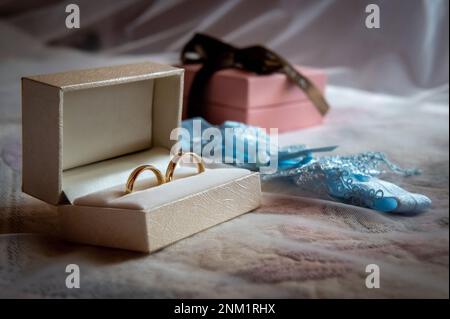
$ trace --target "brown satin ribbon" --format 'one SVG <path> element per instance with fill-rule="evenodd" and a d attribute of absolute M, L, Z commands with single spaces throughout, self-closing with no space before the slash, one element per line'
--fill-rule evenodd
<path fill-rule="evenodd" d="M 217 71 L 228 68 L 236 68 L 260 74 L 270 74 L 275 72 L 279 72 L 283 73 L 305 93 L 320 113 L 324 115 L 328 112 L 329 106 L 324 97 L 314 84 L 306 77 L 299 72 L 283 58 L 269 49 L 259 45 L 242 48 L 237 48 L 207 35 L 197 33 L 184 47 L 181 54 L 181 60 L 183 64 L 201 63 L 203 65 L 194 77 L 189 95 L 188 104 L 188 117 L 204 116 L 205 112 L 204 99 L 204 95 L 207 84 L 212 75 Z"/>

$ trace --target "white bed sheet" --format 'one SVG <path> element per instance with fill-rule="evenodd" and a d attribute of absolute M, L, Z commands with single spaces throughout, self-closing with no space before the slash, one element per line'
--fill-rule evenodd
<path fill-rule="evenodd" d="M 200 13 L 187 13 L 179 24 L 168 27 L 162 16 L 178 19 L 173 8 L 184 8 L 186 1 L 162 1 L 144 11 L 127 26 L 129 40 L 110 41 L 101 54 L 86 54 L 71 49 L 49 48 L 42 43 L 70 38 L 68 31 L 50 27 L 51 22 L 30 28 L 37 13 L 19 15 L 0 22 L 0 297 L 295 297 L 449 297 L 448 250 L 449 246 L 448 167 L 449 162 L 448 37 L 448 11 L 442 10 L 442 1 L 412 2 L 407 8 L 404 1 L 378 1 L 382 9 L 382 35 L 376 30 L 361 30 L 361 4 L 351 0 L 346 7 L 335 1 L 308 1 L 297 4 L 287 1 L 231 1 L 195 6 Z M 65 243 L 41 233 L 54 233 L 57 227 L 55 211 L 51 207 L 20 192 L 20 76 L 57 71 L 146 60 L 174 61 L 176 50 L 192 35 L 184 31 L 188 28 L 209 32 L 242 45 L 261 40 L 297 63 L 324 67 L 332 77 L 326 96 L 333 107 L 323 126 L 280 135 L 281 144 L 303 143 L 313 146 L 340 145 L 336 153 L 354 153 L 369 150 L 383 151 L 401 166 L 422 168 L 423 174 L 413 178 L 385 177 L 411 191 L 425 194 L 433 200 L 433 207 L 426 213 L 411 217 L 378 213 L 370 210 L 321 200 L 304 199 L 291 185 L 266 184 L 263 206 L 258 210 L 179 242 L 155 254 L 147 256 L 124 251 Z M 70 262 L 81 266 L 82 289 L 66 289 L 65 284 L 65 268 Z M 365 284 L 365 266 L 373 262 L 381 267 L 381 289 L 366 289 Z M 111 15 L 117 10 L 127 8 L 123 1 L 116 1 L 103 13 Z M 232 12 L 245 7 L 248 14 L 240 17 Z M 154 34 L 148 33 L 155 20 L 160 23 Z M 116 56 L 115 53 L 141 53 L 136 56 Z M 95 20 L 84 19 L 95 27 Z M 285 6 L 298 6 L 287 11 Z"/>

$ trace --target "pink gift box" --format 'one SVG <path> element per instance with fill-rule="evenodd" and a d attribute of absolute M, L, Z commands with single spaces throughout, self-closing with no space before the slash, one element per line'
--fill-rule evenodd
<path fill-rule="evenodd" d="M 213 124 L 220 124 L 227 120 L 231 120 L 265 128 L 278 128 L 280 132 L 290 131 L 321 124 L 323 117 L 308 98 L 302 90 L 288 80 L 284 74 L 278 73 L 270 75 L 260 75 L 235 69 L 227 69 L 215 73 L 209 82 L 205 97 L 206 101 L 206 119 Z M 327 79 L 324 72 L 320 70 L 302 67 L 295 67 L 311 80 L 323 94 Z M 184 118 L 187 113 L 188 96 L 194 76 L 202 65 L 185 65 L 184 98 L 184 107 L 183 112 Z"/>

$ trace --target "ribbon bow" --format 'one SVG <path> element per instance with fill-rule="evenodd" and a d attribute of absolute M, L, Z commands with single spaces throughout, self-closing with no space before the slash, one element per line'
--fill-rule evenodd
<path fill-rule="evenodd" d="M 188 101 L 188 117 L 204 116 L 206 112 L 203 101 L 204 93 L 208 81 L 215 72 L 227 68 L 236 68 L 260 74 L 269 74 L 277 72 L 283 73 L 305 93 L 320 113 L 324 115 L 328 112 L 329 106 L 322 94 L 312 82 L 298 71 L 282 57 L 270 50 L 262 46 L 258 45 L 242 48 L 237 48 L 212 37 L 202 34 L 197 33 L 184 47 L 181 54 L 181 60 L 183 64 L 201 63 L 203 65 L 194 78 L 192 83 L 191 90 Z"/>

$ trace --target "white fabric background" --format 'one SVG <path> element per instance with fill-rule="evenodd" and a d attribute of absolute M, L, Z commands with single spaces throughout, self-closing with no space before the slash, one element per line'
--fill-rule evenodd
<path fill-rule="evenodd" d="M 448 298 L 448 191 L 449 137 L 448 60 L 448 1 L 356 1 L 242 1 L 179 0 L 157 1 L 123 0 L 77 1 L 81 8 L 81 30 L 67 30 L 64 26 L 66 2 L 39 0 L 27 2 L 0 1 L 0 290 L 4 296 L 39 297 L 441 297 Z M 313 146 L 340 144 L 336 153 L 354 153 L 370 150 L 383 151 L 401 165 L 420 167 L 423 171 L 422 176 L 405 179 L 393 176 L 385 176 L 408 190 L 422 193 L 432 198 L 434 206 L 426 213 L 411 217 L 397 216 L 325 201 L 311 201 L 298 196 L 291 185 L 265 184 L 264 204 L 261 209 L 182 241 L 155 254 L 146 256 L 100 248 L 66 244 L 33 233 L 56 230 L 55 213 L 53 208 L 20 193 L 20 76 L 142 60 L 176 61 L 179 50 L 195 31 L 207 32 L 240 45 L 263 43 L 282 54 L 295 63 L 324 68 L 331 77 L 327 97 L 332 107 L 324 125 L 279 136 L 282 144 L 303 143 Z M 84 289 L 68 291 L 64 285 L 64 266 L 70 262 L 82 266 Z M 369 290 L 364 287 L 365 267 L 369 263 L 377 263 L 383 271 L 382 289 Z M 381 10 L 381 30 L 367 30 L 364 25 L 364 9 L 367 3 L 379 3 Z M 74 50 L 69 46 L 94 50 L 89 53 Z"/>
<path fill-rule="evenodd" d="M 336 0 L 307 1 L 271 0 L 200 0 L 192 1 L 182 0 L 148 1 L 137 0 L 95 1 L 81 0 L 76 2 L 81 9 L 81 29 L 74 31 L 64 28 L 64 7 L 69 1 L 61 1 L 30 11 L 11 13 L 4 18 L 8 23 L 27 32 L 41 42 L 72 45 L 82 47 L 96 47 L 101 51 L 116 54 L 135 53 L 142 54 L 168 52 L 177 54 L 182 46 L 192 35 L 194 31 L 209 33 L 241 46 L 262 43 L 279 52 L 295 63 L 328 68 L 334 84 L 390 93 L 412 94 L 417 89 L 440 87 L 448 83 L 449 52 L 448 39 L 449 34 L 448 1 L 442 0 L 373 1 L 361 0 L 340 1 Z M 371 2 L 380 6 L 381 29 L 366 29 L 364 22 L 366 17 L 365 8 Z M 7 1 L 3 12 L 13 11 L 14 5 Z"/>

